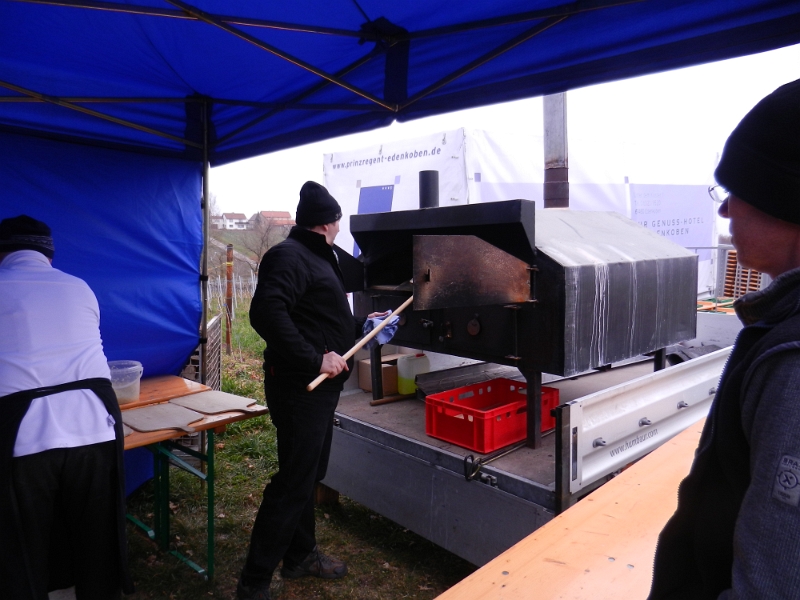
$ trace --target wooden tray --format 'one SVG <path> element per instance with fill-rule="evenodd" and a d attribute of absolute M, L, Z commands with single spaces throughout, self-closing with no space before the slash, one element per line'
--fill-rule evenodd
<path fill-rule="evenodd" d="M 196 430 L 188 424 L 204 419 L 204 415 L 180 406 L 168 403 L 163 403 L 123 412 L 122 416 L 124 424 L 139 432 L 147 432 L 168 429 L 177 429 L 193 434 Z"/>
<path fill-rule="evenodd" d="M 182 397 L 171 399 L 170 403 L 205 414 L 216 414 L 233 411 L 252 412 L 263 411 L 264 407 L 256 404 L 255 400 L 219 391 L 207 391 L 197 393 Z"/>

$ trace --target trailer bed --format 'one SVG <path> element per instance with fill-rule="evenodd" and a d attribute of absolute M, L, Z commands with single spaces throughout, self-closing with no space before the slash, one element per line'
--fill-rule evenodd
<path fill-rule="evenodd" d="M 470 482 L 465 479 L 464 469 L 465 457 L 481 458 L 481 454 L 425 435 L 425 405 L 423 401 L 411 399 L 371 407 L 372 393 L 356 392 L 342 395 L 337 410 L 329 472 L 323 483 L 477 565 L 484 564 L 551 519 L 555 512 L 555 434 L 544 435 L 542 447 L 537 449 L 523 447 L 482 467 L 480 474 Z M 653 361 L 644 361 L 545 384 L 560 389 L 561 404 L 651 373 Z"/>

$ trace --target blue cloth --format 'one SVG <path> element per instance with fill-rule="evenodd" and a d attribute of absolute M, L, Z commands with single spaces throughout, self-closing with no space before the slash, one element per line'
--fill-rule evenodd
<path fill-rule="evenodd" d="M 368 334 L 387 318 L 390 319 L 387 325 L 373 338 L 365 344 L 365 348 L 371 349 L 377 345 L 382 345 L 388 343 L 394 336 L 397 330 L 397 326 L 399 321 L 399 316 L 393 316 L 390 314 L 383 317 L 376 317 L 366 320 L 363 327 L 363 336 Z"/>
<path fill-rule="evenodd" d="M 100 329 L 107 360 L 132 359 L 143 363 L 145 377 L 179 373 L 198 342 L 202 306 L 199 281 L 199 266 L 203 246 L 202 211 L 200 206 L 202 165 L 196 162 L 141 155 L 2 132 L 0 136 L 0 180 L 4 183 L 0 202 L 0 219 L 24 212 L 50 225 L 56 248 L 53 266 L 85 281 L 96 295 L 100 310 Z"/>

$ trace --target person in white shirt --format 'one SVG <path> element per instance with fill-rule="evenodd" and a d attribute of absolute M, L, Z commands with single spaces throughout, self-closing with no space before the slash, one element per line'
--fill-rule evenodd
<path fill-rule="evenodd" d="M 95 600 L 115 599 L 133 590 L 126 566 L 121 416 L 109 378 L 109 370 L 103 350 L 97 298 L 86 283 L 51 266 L 55 250 L 49 226 L 23 214 L 0 221 L 0 416 L 0 580 L 15 600 L 46 600 L 48 591 L 74 586 L 77 598 Z"/>

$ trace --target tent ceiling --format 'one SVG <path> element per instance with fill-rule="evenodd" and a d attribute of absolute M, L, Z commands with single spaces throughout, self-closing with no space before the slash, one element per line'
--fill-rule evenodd
<path fill-rule="evenodd" d="M 314 141 L 450 111 L 562 91 L 587 85 L 763 51 L 800 42 L 800 4 L 795 0 L 581 0 L 564 4 L 556 0 L 411 0 L 389 3 L 376 0 L 298 0 L 280 3 L 249 1 L 232 3 L 221 0 L 137 0 L 133 2 L 93 2 L 86 0 L 0 0 L 0 129 L 147 153 L 200 158 L 207 134 L 211 164 L 219 164 Z"/>

